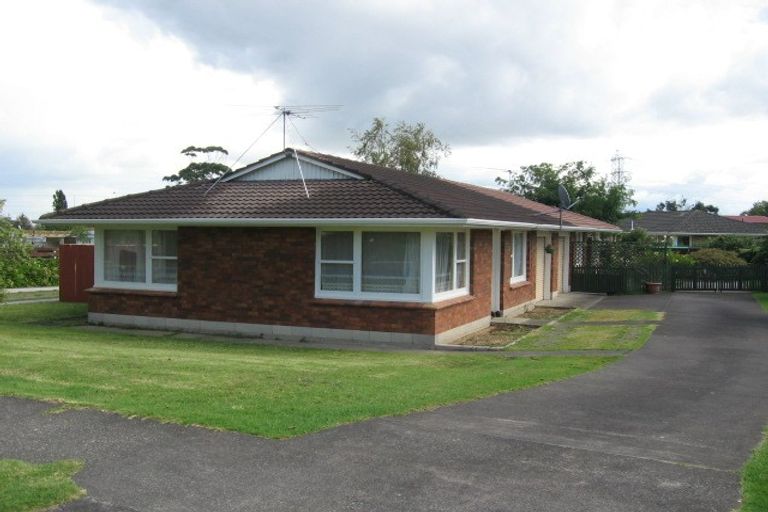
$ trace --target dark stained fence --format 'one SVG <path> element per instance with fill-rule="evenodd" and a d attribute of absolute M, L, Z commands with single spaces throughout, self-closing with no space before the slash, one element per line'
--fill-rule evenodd
<path fill-rule="evenodd" d="M 671 283 L 672 291 L 681 290 L 736 291 L 768 291 L 768 266 L 763 265 L 739 266 L 732 267 L 728 266 L 700 266 L 676 266 L 672 268 L 672 279 Z"/>
<path fill-rule="evenodd" d="M 59 300 L 63 302 L 87 302 L 87 289 L 92 288 L 94 284 L 94 245 L 76 245 L 64 244 L 59 246 Z"/>
<path fill-rule="evenodd" d="M 726 267 L 695 265 L 676 265 L 670 262 L 670 256 L 663 247 L 648 247 L 625 242 L 601 241 L 573 242 L 571 252 L 572 256 L 571 289 L 575 291 L 615 294 L 630 294 L 643 293 L 647 282 L 661 283 L 664 291 L 688 290 L 723 291 L 768 291 L 768 266 L 758 265 Z"/>

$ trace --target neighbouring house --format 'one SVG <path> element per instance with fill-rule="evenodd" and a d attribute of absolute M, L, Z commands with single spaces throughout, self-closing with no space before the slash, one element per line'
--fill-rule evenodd
<path fill-rule="evenodd" d="M 666 244 L 673 249 L 686 250 L 704 247 L 709 240 L 717 236 L 731 235 L 736 236 L 758 237 L 768 235 L 768 226 L 758 224 L 741 222 L 726 217 L 695 210 L 668 212 L 651 211 L 638 214 L 636 218 L 627 218 L 619 221 L 619 226 L 625 231 L 632 231 L 636 229 L 643 229 L 660 243 Z"/>
<path fill-rule="evenodd" d="M 489 326 L 492 316 L 523 310 L 536 302 L 569 291 L 569 240 L 588 234 L 621 232 L 619 227 L 569 211 L 559 216 L 558 210 L 508 193 L 468 184 L 413 174 L 325 154 L 286 149 L 231 173 L 220 181 L 176 186 L 80 206 L 44 216 L 47 223 L 95 225 L 95 282 L 88 299 L 90 323 L 236 334 L 295 340 L 342 339 L 427 345 L 447 342 Z"/>
<path fill-rule="evenodd" d="M 758 215 L 729 215 L 724 217 L 738 221 L 747 223 L 756 224 L 768 225 L 768 216 Z"/>

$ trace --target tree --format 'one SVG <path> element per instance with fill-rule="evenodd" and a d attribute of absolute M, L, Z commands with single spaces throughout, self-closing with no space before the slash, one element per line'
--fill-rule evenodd
<path fill-rule="evenodd" d="M 53 208 L 56 213 L 58 213 L 68 208 L 67 200 L 65 195 L 63 191 L 59 189 L 60 190 L 56 190 L 53 196 Z"/>
<path fill-rule="evenodd" d="M 582 161 L 575 161 L 556 167 L 549 163 L 521 167 L 519 172 L 511 176 L 509 180 L 500 177 L 496 178 L 496 183 L 505 190 L 538 202 L 553 206 L 559 206 L 558 185 L 562 184 L 569 192 L 574 201 L 579 200 L 573 207 L 573 211 L 612 223 L 622 218 L 627 207 L 634 206 L 633 191 L 624 184 L 617 184 L 597 175 L 595 168 Z"/>
<path fill-rule="evenodd" d="M 189 146 L 180 152 L 192 159 L 196 158 L 200 155 L 204 155 L 207 161 L 197 162 L 193 161 L 186 167 L 175 174 L 163 177 L 163 181 L 166 181 L 177 184 L 182 184 L 200 182 L 218 178 L 230 172 L 231 168 L 221 162 L 222 159 L 228 155 L 228 151 L 219 146 L 211 146 L 203 147 Z"/>
<path fill-rule="evenodd" d="M 709 204 L 705 204 L 701 201 L 697 201 L 691 208 L 691 210 L 695 210 L 702 211 L 706 213 L 715 214 L 715 215 L 719 213 L 719 207 Z"/>
<path fill-rule="evenodd" d="M 764 200 L 760 201 L 754 202 L 751 208 L 741 213 L 741 215 L 753 215 L 768 216 L 768 200 Z"/>
<path fill-rule="evenodd" d="M 429 129 L 422 123 L 410 124 L 400 121 L 392 129 L 385 119 L 377 117 L 373 119 L 371 127 L 363 132 L 351 131 L 352 138 L 356 145 L 352 150 L 354 155 L 366 162 L 378 165 L 395 168 L 409 173 L 436 176 L 438 164 L 441 158 L 450 154 L 450 146 L 442 141 Z"/>
<path fill-rule="evenodd" d="M 683 197 L 680 201 L 674 200 L 676 199 L 663 201 L 657 205 L 655 210 L 661 212 L 665 211 L 669 212 L 684 211 L 686 208 L 687 203 L 687 199 Z"/>

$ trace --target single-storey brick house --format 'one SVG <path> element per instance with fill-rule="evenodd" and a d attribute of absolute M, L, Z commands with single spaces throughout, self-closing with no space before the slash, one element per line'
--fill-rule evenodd
<path fill-rule="evenodd" d="M 569 240 L 576 234 L 621 231 L 615 226 L 571 212 L 563 212 L 562 221 L 556 209 L 501 191 L 404 172 L 329 155 L 287 149 L 231 173 L 215 185 L 210 182 L 177 186 L 84 205 L 46 216 L 46 223 L 83 223 L 95 226 L 95 286 L 89 292 L 89 321 L 93 323 L 247 335 L 286 339 L 343 339 L 428 345 L 447 342 L 488 326 L 492 315 L 512 312 L 568 290 Z"/>

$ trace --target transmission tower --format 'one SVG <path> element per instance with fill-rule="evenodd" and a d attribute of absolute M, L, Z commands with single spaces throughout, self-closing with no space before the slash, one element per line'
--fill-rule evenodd
<path fill-rule="evenodd" d="M 625 168 L 625 163 L 626 157 L 622 156 L 618 150 L 617 150 L 611 160 L 612 167 L 611 176 L 612 182 L 617 185 L 624 185 L 629 181 L 630 177 Z"/>

